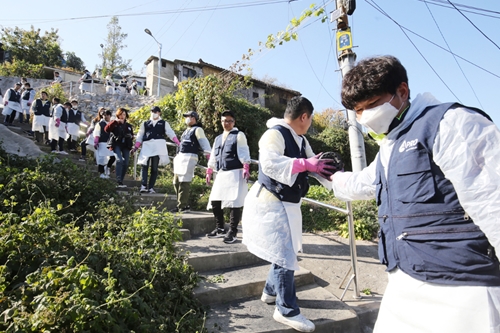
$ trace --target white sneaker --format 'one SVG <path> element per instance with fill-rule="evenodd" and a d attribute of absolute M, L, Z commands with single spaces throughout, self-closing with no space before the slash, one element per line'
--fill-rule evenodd
<path fill-rule="evenodd" d="M 148 191 L 146 187 L 147 186 L 141 185 L 140 192 L 141 193 L 147 193 Z"/>
<path fill-rule="evenodd" d="M 153 194 L 156 193 L 154 189 L 152 188 L 150 188 L 149 191 L 149 193 Z"/>
<path fill-rule="evenodd" d="M 108 177 L 110 174 L 110 169 L 106 164 L 104 167 L 105 173 Z"/>
<path fill-rule="evenodd" d="M 58 153 L 62 155 L 68 155 L 68 152 L 64 151 L 59 151 Z"/>
<path fill-rule="evenodd" d="M 261 301 L 268 304 L 274 303 L 276 300 L 276 296 L 269 295 L 264 292 L 263 292 L 261 297 Z"/>
<path fill-rule="evenodd" d="M 289 326 L 300 332 L 313 332 L 315 329 L 315 325 L 301 314 L 291 317 L 284 317 L 279 311 L 276 307 L 273 317 L 276 321 Z"/>
<path fill-rule="evenodd" d="M 108 179 L 110 177 L 108 176 L 103 173 L 101 175 L 100 173 L 100 178 L 104 179 Z"/>

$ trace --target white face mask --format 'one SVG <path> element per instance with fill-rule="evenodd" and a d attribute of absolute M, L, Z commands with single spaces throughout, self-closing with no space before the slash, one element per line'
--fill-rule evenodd
<path fill-rule="evenodd" d="M 160 114 L 155 112 L 153 113 L 151 113 L 151 118 L 154 120 L 158 119 L 160 116 Z"/>
<path fill-rule="evenodd" d="M 190 125 L 191 121 L 191 118 L 189 117 L 185 117 L 185 120 L 184 121 L 186 125 Z"/>
<path fill-rule="evenodd" d="M 377 134 L 382 134 L 387 133 L 390 125 L 395 117 L 396 117 L 400 110 L 395 108 L 390 102 L 391 102 L 395 95 L 393 95 L 391 99 L 383 104 L 370 109 L 365 109 L 362 114 L 358 121 L 358 122 L 369 130 Z M 405 104 L 403 102 L 402 106 Z"/>

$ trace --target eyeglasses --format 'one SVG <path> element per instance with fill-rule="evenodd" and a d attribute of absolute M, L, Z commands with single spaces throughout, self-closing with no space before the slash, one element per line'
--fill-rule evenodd
<path fill-rule="evenodd" d="M 232 123 L 235 121 L 233 120 L 221 120 L 221 123 Z"/>

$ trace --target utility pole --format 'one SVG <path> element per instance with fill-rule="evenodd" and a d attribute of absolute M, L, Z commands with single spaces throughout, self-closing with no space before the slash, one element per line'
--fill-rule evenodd
<path fill-rule="evenodd" d="M 338 62 L 343 78 L 354 65 L 356 59 L 356 55 L 352 50 L 352 37 L 348 21 L 348 15 L 352 15 L 356 7 L 355 0 L 337 0 L 337 9 L 331 13 L 331 21 L 337 21 L 337 31 L 336 36 L 338 55 Z M 349 128 L 348 129 L 352 167 L 354 172 L 360 171 L 367 166 L 364 144 L 364 139 L 362 133 L 362 127 L 356 120 L 356 113 L 352 110 L 347 110 Z"/>

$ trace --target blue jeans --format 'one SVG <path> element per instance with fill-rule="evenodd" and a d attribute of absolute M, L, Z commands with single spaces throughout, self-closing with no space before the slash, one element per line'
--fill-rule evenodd
<path fill-rule="evenodd" d="M 294 278 L 294 270 L 289 270 L 275 264 L 272 264 L 268 275 L 264 289 L 265 293 L 272 296 L 276 296 L 276 305 L 278 308 L 280 313 L 285 317 L 292 317 L 300 314 L 300 310 L 297 304 L 296 292 Z"/>
<path fill-rule="evenodd" d="M 126 148 L 118 146 L 116 146 L 113 151 L 116 159 L 116 179 L 118 183 L 122 183 L 129 165 L 129 160 L 130 150 Z"/>
<path fill-rule="evenodd" d="M 151 190 L 154 186 L 157 178 L 158 172 L 158 167 L 160 158 L 157 154 L 156 156 L 152 156 L 148 158 L 146 165 L 142 165 L 142 178 L 141 185 L 146 187 Z M 149 181 L 149 188 L 148 185 L 148 171 L 150 165 L 151 167 L 151 173 Z"/>

